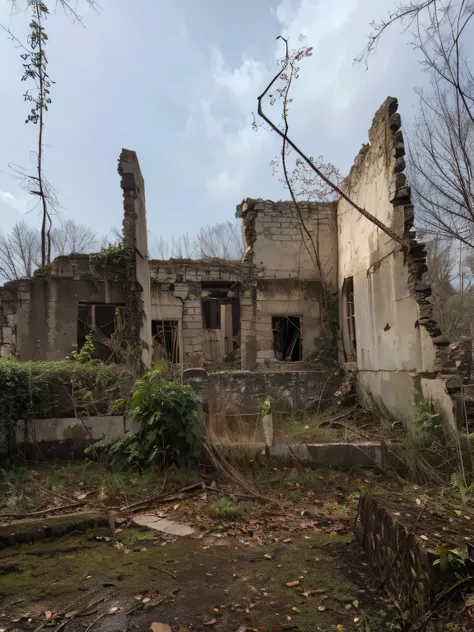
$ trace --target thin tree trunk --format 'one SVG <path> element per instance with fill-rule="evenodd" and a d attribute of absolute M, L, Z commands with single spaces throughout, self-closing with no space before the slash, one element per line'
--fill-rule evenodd
<path fill-rule="evenodd" d="M 43 132 L 44 121 L 43 120 L 44 104 L 43 59 L 43 46 L 41 24 L 41 14 L 37 1 L 35 7 L 39 30 L 38 44 L 39 58 L 38 70 L 39 84 L 39 97 L 40 101 L 39 116 L 38 150 L 37 167 L 39 190 L 42 203 L 41 247 L 41 262 L 43 267 L 49 262 L 50 256 L 50 247 L 47 248 L 47 236 L 46 223 L 49 216 L 47 206 L 46 197 L 43 184 L 42 171 Z"/>

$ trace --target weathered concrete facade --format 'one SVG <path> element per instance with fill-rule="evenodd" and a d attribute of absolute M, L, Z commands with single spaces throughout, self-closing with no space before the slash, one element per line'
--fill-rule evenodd
<path fill-rule="evenodd" d="M 343 198 L 338 205 L 338 282 L 340 301 L 341 352 L 343 361 L 357 362 L 359 383 L 362 392 L 374 398 L 396 416 L 406 420 L 413 411 L 414 376 L 420 376 L 423 392 L 443 408 L 449 421 L 454 423 L 453 410 L 447 387 L 455 388 L 458 381 L 455 370 L 447 359 L 446 340 L 433 318 L 430 300 L 431 286 L 422 279 L 426 270 L 426 251 L 413 230 L 414 211 L 405 174 L 405 152 L 397 100 L 389 97 L 376 114 L 369 135 L 369 144 L 363 146 L 342 188 L 354 202 L 367 210 L 406 242 L 405 248 L 364 217 Z"/>
<path fill-rule="evenodd" d="M 52 264 L 47 274 L 5 284 L 0 290 L 0 312 L 3 322 L 0 352 L 3 357 L 14 356 L 24 360 L 60 360 L 69 355 L 77 343 L 78 333 L 78 307 L 81 303 L 88 304 L 123 304 L 123 298 L 120 289 L 104 280 L 92 279 L 90 275 L 89 259 L 87 255 L 76 255 L 69 257 L 58 257 Z"/>
<path fill-rule="evenodd" d="M 334 203 L 321 204 L 315 203 L 300 204 L 298 210 L 292 202 L 276 202 L 247 199 L 238 206 L 236 216 L 242 218 L 245 249 L 245 260 L 249 265 L 249 278 L 241 292 L 241 346 L 242 368 L 252 370 L 273 365 L 286 360 L 308 361 L 318 349 L 321 334 L 323 285 L 336 287 L 337 277 L 337 250 L 336 207 Z M 282 319 L 291 319 L 289 326 L 301 333 L 294 344 L 289 330 L 286 343 L 286 355 L 282 349 L 278 358 L 276 336 Z"/>
<path fill-rule="evenodd" d="M 166 261 L 153 260 L 149 262 L 151 278 L 151 303 L 150 320 L 155 323 L 158 338 L 162 322 L 175 324 L 179 352 L 175 360 L 180 362 L 179 357 L 182 351 L 185 366 L 200 366 L 205 362 L 216 362 L 239 346 L 239 291 L 247 270 L 247 266 L 238 261 L 177 259 Z"/>
<path fill-rule="evenodd" d="M 369 212 L 403 242 L 389 236 L 343 198 L 336 202 L 298 204 L 247 199 L 237 206 L 237 216 L 242 220 L 245 254 L 243 261 L 174 259 L 166 261 L 148 261 L 144 182 L 135 153 L 123 149 L 119 166 L 124 199 L 124 241 L 136 250 L 135 274 L 141 293 L 144 315 L 140 333 L 143 365 L 150 366 L 153 358 L 164 357 L 187 368 L 217 363 L 240 349 L 240 367 L 245 371 L 278 372 L 321 367 L 310 366 L 323 342 L 324 299 L 328 291 L 338 290 L 339 300 L 341 365 L 350 362 L 357 375 L 359 389 L 364 396 L 373 398 L 397 417 L 407 420 L 413 411 L 414 377 L 418 378 L 424 394 L 439 403 L 450 423 L 455 424 L 451 397 L 461 385 L 461 378 L 448 355 L 448 342 L 432 317 L 431 286 L 425 281 L 426 251 L 414 232 L 414 211 L 405 174 L 404 146 L 397 100 L 389 97 L 375 115 L 368 144 L 363 146 L 341 188 L 354 203 Z M 86 325 L 106 328 L 100 324 L 109 313 L 103 306 L 119 307 L 127 300 L 120 287 L 105 278 L 91 280 L 87 256 L 58 257 L 47 275 L 10 283 L 0 288 L 1 354 L 26 359 L 62 359 L 79 343 L 78 314 L 86 314 Z M 288 378 L 289 387 L 295 389 L 295 380 Z"/>

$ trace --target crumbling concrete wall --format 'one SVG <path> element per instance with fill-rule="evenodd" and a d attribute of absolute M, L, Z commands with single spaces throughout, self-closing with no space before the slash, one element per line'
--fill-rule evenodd
<path fill-rule="evenodd" d="M 450 422 L 454 423 L 452 407 L 446 398 L 447 388 L 456 388 L 457 373 L 447 359 L 447 342 L 433 318 L 430 300 L 431 288 L 423 276 L 427 270 L 425 247 L 417 241 L 413 229 L 414 211 L 405 174 L 405 152 L 397 100 L 389 97 L 376 114 L 369 135 L 369 144 L 363 146 L 342 188 L 351 199 L 376 217 L 406 242 L 406 249 L 374 225 L 343 199 L 338 203 L 338 281 L 341 308 L 342 356 L 347 361 L 356 356 L 359 385 L 363 392 L 375 398 L 396 416 L 407 420 L 413 410 L 413 376 L 418 374 L 428 379 L 422 381 L 423 390 L 438 401 Z M 345 292 L 350 280 L 353 287 L 355 343 L 348 329 L 351 298 Z"/>
<path fill-rule="evenodd" d="M 107 303 L 122 304 L 124 299 L 119 288 L 110 286 L 106 281 L 90 277 L 89 255 L 75 255 L 68 257 L 64 256 L 56 258 L 47 274 L 29 279 L 24 279 L 7 283 L 0 291 L 0 313 L 3 323 L 8 323 L 2 328 L 1 355 L 7 357 L 15 356 L 22 360 L 61 360 L 68 356 L 77 344 L 78 302 Z"/>
<path fill-rule="evenodd" d="M 184 367 L 201 367 L 205 360 L 214 361 L 217 356 L 212 356 L 210 347 L 220 335 L 219 330 L 206 330 L 203 323 L 202 300 L 206 284 L 223 282 L 235 287 L 236 293 L 247 273 L 247 265 L 237 261 L 229 261 L 216 259 L 208 260 L 173 259 L 164 261 L 155 260 L 149 261 L 151 278 L 151 320 L 176 320 L 179 324 L 180 349 L 183 349 Z"/>
<path fill-rule="evenodd" d="M 142 363 L 147 368 L 151 368 L 152 350 L 152 345 L 150 311 L 151 307 L 150 274 L 148 259 L 147 229 L 146 214 L 145 187 L 137 156 L 134 151 L 122 149 L 119 161 L 118 171 L 121 177 L 121 186 L 123 191 L 124 205 L 123 234 L 125 244 L 131 245 L 135 248 L 136 256 L 135 270 L 137 282 L 141 288 L 141 298 L 143 302 L 143 315 L 140 332 L 140 337 L 142 345 Z"/>
<path fill-rule="evenodd" d="M 242 218 L 244 239 L 246 248 L 245 259 L 250 265 L 250 278 L 244 287 L 241 296 L 241 346 L 242 368 L 251 370 L 267 368 L 277 363 L 281 366 L 285 363 L 291 371 L 291 363 L 278 362 L 273 347 L 272 316 L 298 316 L 301 320 L 303 362 L 308 360 L 318 351 L 321 336 L 323 287 L 337 287 L 337 228 L 335 203 L 302 203 L 298 213 L 293 203 L 245 199 L 237 208 L 236 216 Z"/>

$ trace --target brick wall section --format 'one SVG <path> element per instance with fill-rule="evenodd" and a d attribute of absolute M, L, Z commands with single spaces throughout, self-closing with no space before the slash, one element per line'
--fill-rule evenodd
<path fill-rule="evenodd" d="M 16 355 L 17 339 L 16 317 L 17 305 L 17 284 L 8 284 L 0 289 L 0 323 L 1 327 L 0 332 L 0 357 L 11 357 Z"/>
<path fill-rule="evenodd" d="M 198 367 L 202 365 L 204 360 L 204 334 L 202 308 L 202 284 L 208 281 L 219 282 L 217 281 L 230 282 L 239 285 L 248 274 L 249 266 L 238 261 L 229 261 L 217 259 L 201 260 L 179 259 L 150 261 L 151 283 L 160 288 L 160 292 L 152 292 L 152 312 L 156 315 L 166 313 L 162 306 L 179 298 L 182 304 L 178 320 L 182 321 L 182 340 L 184 363 L 185 367 Z"/>
<path fill-rule="evenodd" d="M 277 362 L 273 347 L 272 316 L 299 316 L 301 320 L 303 347 L 303 359 L 308 360 L 318 349 L 321 332 L 322 315 L 321 310 L 323 285 L 337 287 L 337 224 L 335 203 L 300 203 L 298 212 L 293 202 L 275 202 L 247 198 L 237 207 L 236 216 L 242 219 L 246 249 L 245 260 L 250 264 L 251 276 L 244 285 L 241 297 L 241 346 L 242 368 L 250 370 L 265 369 Z M 278 364 L 291 370 L 291 364 Z M 320 255 L 318 265 L 314 247 Z M 305 227 L 310 233 L 313 243 L 305 231 Z"/>

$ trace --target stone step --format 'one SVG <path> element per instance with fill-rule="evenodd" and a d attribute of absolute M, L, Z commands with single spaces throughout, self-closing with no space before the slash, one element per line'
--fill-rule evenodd
<path fill-rule="evenodd" d="M 394 444 L 390 442 L 372 441 L 352 443 L 279 444 L 268 447 L 268 456 L 289 463 L 301 462 L 302 463 L 328 467 L 334 467 L 349 468 L 358 466 L 365 467 L 395 466 L 399 465 L 399 460 L 392 448 Z"/>

